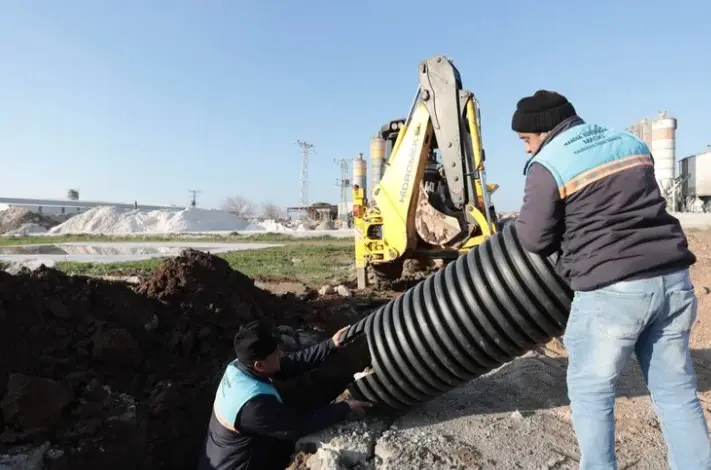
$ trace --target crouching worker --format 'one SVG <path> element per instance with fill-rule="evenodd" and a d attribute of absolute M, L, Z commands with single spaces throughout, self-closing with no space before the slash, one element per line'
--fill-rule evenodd
<path fill-rule="evenodd" d="M 295 443 L 300 437 L 326 428 L 345 419 L 351 410 L 360 414 L 371 404 L 352 400 L 332 404 L 327 402 L 337 397 L 331 397 L 322 405 L 313 407 L 295 406 L 284 402 L 272 380 L 286 380 L 299 377 L 324 363 L 338 353 L 343 344 L 340 339 L 347 327 L 340 330 L 331 338 L 321 343 L 293 354 L 285 354 L 279 349 L 277 341 L 266 326 L 253 322 L 240 329 L 234 339 L 236 359 L 228 365 L 217 390 L 204 447 L 199 458 L 198 470 L 282 470 L 289 466 Z M 345 382 L 339 390 L 345 389 Z"/>

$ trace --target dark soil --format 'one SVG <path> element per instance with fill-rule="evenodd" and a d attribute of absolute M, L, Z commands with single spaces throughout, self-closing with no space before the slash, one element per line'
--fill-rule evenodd
<path fill-rule="evenodd" d="M 68 276 L 44 266 L 35 272 L 24 271 L 17 275 L 0 272 L 0 426 L 0 454 L 15 444 L 50 441 L 57 451 L 47 468 L 80 470 L 101 468 L 192 469 L 206 429 L 216 385 L 227 362 L 232 359 L 232 337 L 240 324 L 259 318 L 270 318 L 274 324 L 297 328 L 307 323 L 329 325 L 324 333 L 333 333 L 336 321 L 315 305 L 291 295 L 277 296 L 256 287 L 251 279 L 232 269 L 222 258 L 188 249 L 180 257 L 164 262 L 157 271 L 136 287 L 120 282 Z M 345 377 L 342 369 L 336 374 Z"/>

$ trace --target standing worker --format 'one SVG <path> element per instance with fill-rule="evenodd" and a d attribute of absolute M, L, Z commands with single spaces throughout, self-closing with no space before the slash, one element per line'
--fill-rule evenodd
<path fill-rule="evenodd" d="M 557 270 L 570 282 L 575 295 L 563 340 L 569 355 L 567 381 L 574 428 L 581 452 L 580 469 L 616 469 L 614 411 L 616 383 L 632 354 L 636 355 L 652 398 L 668 449 L 668 463 L 673 470 L 709 470 L 711 466 L 711 449 L 706 421 L 697 395 L 697 381 L 690 353 L 689 336 L 697 314 L 697 301 L 688 268 L 696 261 L 678 220 L 668 213 L 654 173 L 653 159 L 646 144 L 629 133 L 610 130 L 601 125 L 584 123 L 568 100 L 558 93 L 541 90 L 519 101 L 512 119 L 512 128 L 523 142 L 526 153 L 532 155 L 523 169 L 526 177 L 524 200 L 516 226 L 522 247 L 545 257 L 561 249 Z"/>
<path fill-rule="evenodd" d="M 340 330 L 329 340 L 293 354 L 285 354 L 279 349 L 277 341 L 267 326 L 253 321 L 239 330 L 234 339 L 234 346 L 237 359 L 228 365 L 217 390 L 204 447 L 199 458 L 198 470 L 282 470 L 289 466 L 295 443 L 300 437 L 326 428 L 345 419 L 350 411 L 361 413 L 371 404 L 353 400 L 332 404 L 326 403 L 312 409 L 303 409 L 283 403 L 279 391 L 272 383 L 272 379 L 284 380 L 298 377 L 329 360 L 344 344 L 339 340 L 347 327 Z M 322 388 L 333 390 L 338 394 L 345 388 L 346 384 L 327 383 Z"/>

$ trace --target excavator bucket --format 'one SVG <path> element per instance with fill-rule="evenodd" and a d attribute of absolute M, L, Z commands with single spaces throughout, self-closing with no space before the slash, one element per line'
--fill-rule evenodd
<path fill-rule="evenodd" d="M 499 190 L 499 184 L 495 183 L 487 183 L 486 186 L 487 190 L 490 195 L 494 193 L 498 188 Z"/>
<path fill-rule="evenodd" d="M 417 232 L 420 238 L 425 242 L 429 244 L 441 247 L 450 244 L 453 240 L 461 235 L 462 229 L 458 220 L 439 211 L 430 204 L 429 197 L 422 184 L 420 184 L 419 191 L 419 195 L 416 209 L 415 222 Z"/>

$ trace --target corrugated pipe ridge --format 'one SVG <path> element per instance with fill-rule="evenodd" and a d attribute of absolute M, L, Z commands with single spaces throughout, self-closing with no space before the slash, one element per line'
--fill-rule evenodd
<path fill-rule="evenodd" d="M 572 299 L 572 292 L 567 283 L 554 271 L 557 255 L 546 258 L 532 254 L 523 249 L 517 237 L 514 224 L 509 223 L 499 232 L 478 246 L 355 324 L 347 331 L 346 338 L 364 330 L 368 338 L 373 373 L 355 381 L 349 389 L 353 397 L 398 410 L 406 409 L 453 389 L 508 362 L 559 335 L 564 331 Z"/>

